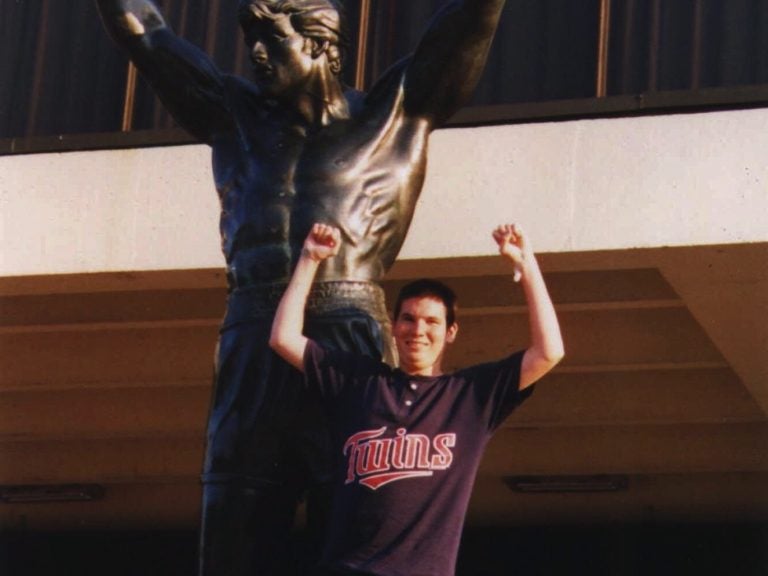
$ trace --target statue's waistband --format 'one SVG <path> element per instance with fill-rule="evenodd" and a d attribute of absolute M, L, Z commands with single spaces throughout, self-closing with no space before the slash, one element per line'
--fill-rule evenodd
<path fill-rule="evenodd" d="M 306 312 L 309 316 L 329 314 L 346 310 L 360 310 L 368 313 L 375 319 L 386 320 L 386 304 L 383 290 L 377 283 L 363 281 L 330 281 L 326 282 L 316 282 L 312 287 L 307 301 Z M 271 319 L 286 287 L 285 283 L 276 283 L 237 288 L 228 293 L 227 310 L 223 324 L 224 328 L 239 322 L 260 319 Z"/>

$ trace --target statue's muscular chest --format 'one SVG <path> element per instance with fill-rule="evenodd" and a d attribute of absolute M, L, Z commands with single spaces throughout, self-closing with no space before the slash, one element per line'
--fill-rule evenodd
<path fill-rule="evenodd" d="M 332 197 L 345 196 L 353 192 L 354 182 L 354 169 L 358 165 L 359 149 L 354 145 L 355 138 L 345 137 L 339 130 L 307 135 L 302 130 L 270 126 L 259 139 L 244 145 L 241 141 L 231 140 L 214 147 L 213 163 L 216 182 L 224 210 L 230 212 L 244 212 L 242 216 L 257 210 L 277 206 L 285 208 L 298 204 L 323 205 Z"/>
<path fill-rule="evenodd" d="M 366 122 L 343 121 L 310 133 L 294 127 L 272 123 L 257 131 L 262 136 L 257 139 L 231 139 L 214 148 L 214 170 L 222 204 L 222 232 L 231 239 L 244 229 L 266 241 L 283 242 L 292 238 L 303 238 L 313 222 L 322 221 L 344 227 L 353 226 L 362 234 L 373 214 L 388 212 L 394 208 L 403 187 L 410 183 L 402 174 L 412 175 L 415 171 L 402 166 L 410 160 L 399 156 L 398 147 L 382 138 L 381 126 Z"/>

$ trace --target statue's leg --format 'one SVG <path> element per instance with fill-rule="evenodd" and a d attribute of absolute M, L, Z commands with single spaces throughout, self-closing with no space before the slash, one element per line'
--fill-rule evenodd
<path fill-rule="evenodd" d="M 285 487 L 264 485 L 247 487 L 237 482 L 204 484 L 200 544 L 200 576 L 287 576 L 292 573 L 292 558 L 289 552 L 290 538 L 297 495 Z"/>
<path fill-rule="evenodd" d="M 270 322 L 252 321 L 221 331 L 217 353 L 214 388 L 208 426 L 208 443 L 203 474 L 203 495 L 199 554 L 200 576 L 283 576 L 291 574 L 288 567 L 293 561 L 293 554 L 289 554 L 292 526 L 297 505 L 306 481 L 306 474 L 299 473 L 287 450 L 287 440 L 296 421 L 297 399 L 300 395 L 300 374 L 277 357 L 268 347 Z"/>
<path fill-rule="evenodd" d="M 319 399 L 304 387 L 302 375 L 271 352 L 268 343 L 272 317 L 248 316 L 252 310 L 262 310 L 250 295 L 240 294 L 230 298 L 228 320 L 236 319 L 220 336 L 205 465 L 200 557 L 200 576 L 248 576 L 308 574 L 319 558 L 331 508 L 331 481 L 340 451 L 333 448 L 327 421 Z M 325 345 L 377 357 L 391 358 L 391 344 L 382 295 L 378 288 L 352 283 L 352 298 L 363 306 L 347 307 L 350 287 L 337 283 L 314 300 L 323 309 L 308 318 L 306 333 Z M 297 559 L 290 534 L 298 500 L 307 486 L 307 543 L 297 573 L 294 569 Z M 341 307 L 334 310 L 338 295 L 335 290 L 342 290 Z"/>

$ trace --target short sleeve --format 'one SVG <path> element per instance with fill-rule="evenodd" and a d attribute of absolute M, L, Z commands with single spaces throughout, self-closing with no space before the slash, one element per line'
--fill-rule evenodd
<path fill-rule="evenodd" d="M 489 431 L 495 431 L 514 410 L 533 393 L 534 385 L 526 387 L 522 392 L 519 387 L 522 362 L 525 351 L 521 350 L 499 361 L 476 366 L 471 371 L 477 399 L 483 406 L 483 413 L 487 415 Z"/>

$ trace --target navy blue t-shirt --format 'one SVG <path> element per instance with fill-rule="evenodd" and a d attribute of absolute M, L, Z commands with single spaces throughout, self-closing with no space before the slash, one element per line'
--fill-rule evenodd
<path fill-rule="evenodd" d="M 411 376 L 369 357 L 325 349 L 310 339 L 304 358 L 307 385 L 322 395 L 339 443 L 339 473 L 336 479 L 335 497 L 322 566 L 340 571 L 349 570 L 379 576 L 449 576 L 453 574 L 465 514 L 482 453 L 493 432 L 516 407 L 531 394 L 533 387 L 519 391 L 522 350 L 500 361 L 474 366 L 454 373 L 433 377 Z"/>

